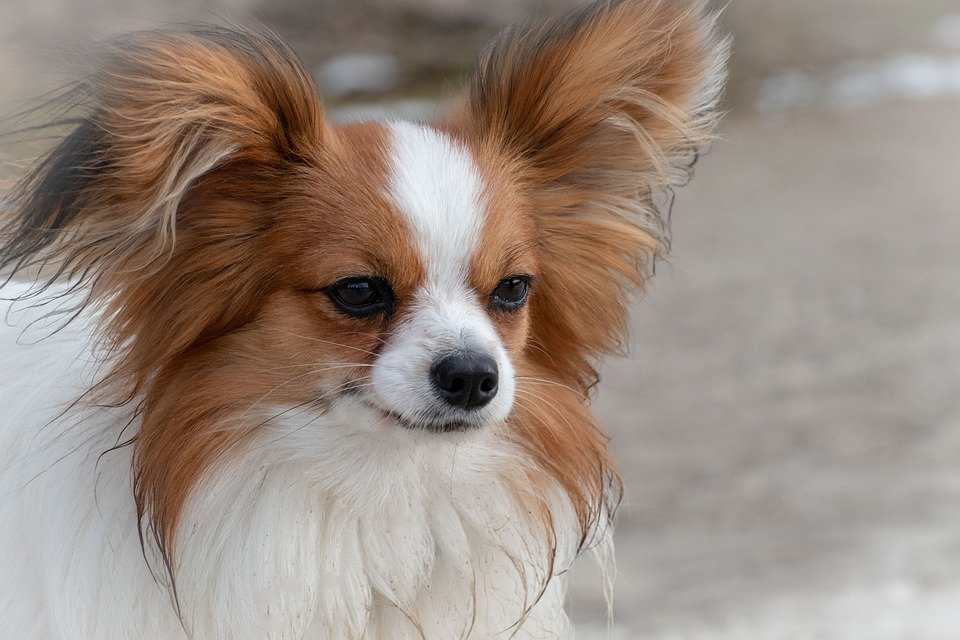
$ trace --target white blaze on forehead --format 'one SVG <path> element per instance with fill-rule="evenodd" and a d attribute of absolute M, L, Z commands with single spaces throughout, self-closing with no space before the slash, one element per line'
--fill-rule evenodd
<path fill-rule="evenodd" d="M 502 421 L 508 416 L 512 406 L 515 386 L 513 368 L 505 348 L 488 315 L 482 296 L 470 288 L 469 279 L 470 264 L 479 242 L 484 213 L 483 183 L 479 170 L 467 149 L 448 136 L 426 126 L 398 122 L 391 126 L 390 174 L 386 192 L 408 223 L 426 272 L 426 279 L 413 295 L 411 311 L 397 327 L 372 368 L 370 395 L 377 407 L 412 420 L 439 421 L 467 418 L 464 411 L 447 405 L 437 394 L 430 372 L 438 358 L 452 351 L 473 350 L 495 357 L 499 372 L 499 391 L 488 405 L 470 413 L 469 417 L 482 423 Z"/>
<path fill-rule="evenodd" d="M 482 179 L 473 159 L 467 149 L 449 137 L 431 128 L 411 123 L 396 123 L 391 125 L 392 137 L 391 169 L 388 189 L 391 197 L 403 214 L 416 235 L 416 243 L 427 270 L 427 280 L 434 285 L 448 286 L 465 283 L 468 276 L 470 261 L 476 248 L 482 225 Z"/>

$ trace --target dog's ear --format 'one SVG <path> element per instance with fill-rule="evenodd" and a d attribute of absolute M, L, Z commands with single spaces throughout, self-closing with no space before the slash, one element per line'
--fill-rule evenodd
<path fill-rule="evenodd" d="M 283 180 L 301 163 L 316 155 L 327 133 L 319 100 L 311 80 L 293 53 L 271 34 L 206 26 L 180 33 L 142 32 L 127 37 L 99 52 L 93 72 L 63 99 L 78 115 L 70 115 L 71 133 L 28 172 L 15 189 L 0 218 L 0 271 L 39 271 L 90 287 L 90 300 L 105 306 L 105 322 L 116 343 L 126 344 L 142 362 L 162 360 L 164 350 L 174 353 L 216 323 L 236 323 L 249 293 L 254 247 L 270 226 L 269 214 Z M 190 307 L 190 318 L 177 312 Z"/>
<path fill-rule="evenodd" d="M 620 347 L 626 324 L 626 291 L 641 285 L 652 261 L 666 251 L 666 228 L 653 201 L 656 193 L 686 179 L 697 153 L 709 139 L 725 74 L 727 42 L 715 34 L 715 16 L 707 14 L 702 2 L 678 0 L 626 0 L 595 3 L 541 28 L 507 31 L 485 51 L 465 98 L 452 118 L 452 129 L 489 151 L 503 156 L 529 196 L 540 227 L 541 273 L 532 302 L 534 347 L 529 356 L 566 379 L 588 385 L 595 375 L 591 363 L 593 357 Z"/>

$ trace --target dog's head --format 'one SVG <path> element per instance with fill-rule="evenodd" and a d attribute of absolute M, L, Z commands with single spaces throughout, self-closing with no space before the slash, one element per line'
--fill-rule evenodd
<path fill-rule="evenodd" d="M 100 312 L 104 335 L 115 350 L 112 381 L 142 400 L 142 425 L 134 441 L 137 502 L 153 523 L 162 548 L 172 546 L 181 510 L 201 475 L 280 420 L 279 414 L 304 408 L 330 418 L 298 434 L 298 442 L 338 429 L 364 440 L 407 438 L 425 448 L 490 430 L 517 445 L 569 494 L 585 532 L 601 512 L 611 472 L 601 435 L 582 399 L 595 380 L 594 361 L 622 344 L 628 293 L 641 285 L 652 261 L 665 251 L 664 225 L 653 202 L 655 194 L 680 180 L 709 135 L 722 80 L 725 51 L 700 3 L 650 0 L 598 3 L 539 28 L 506 32 L 484 51 L 475 75 L 449 115 L 431 124 L 368 123 L 338 126 L 326 119 L 312 82 L 292 52 L 271 35 L 216 28 L 135 35 L 115 45 L 73 94 L 86 104 L 74 130 L 21 181 L 2 231 L 0 266 L 22 270 L 40 262 L 70 280 Z"/>

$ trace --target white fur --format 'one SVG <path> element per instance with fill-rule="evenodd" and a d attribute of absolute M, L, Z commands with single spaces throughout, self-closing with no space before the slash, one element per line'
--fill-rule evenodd
<path fill-rule="evenodd" d="M 91 318 L 83 317 L 50 337 L 42 326 L 23 329 L 42 312 L 31 310 L 0 329 L 0 618 L 0 637 L 20 640 L 193 639 L 208 640 L 365 638 L 374 639 L 490 637 L 567 638 L 573 633 L 563 609 L 563 576 L 555 576 L 540 599 L 538 590 L 551 570 L 547 563 L 550 540 L 535 506 L 545 499 L 558 535 L 555 574 L 567 569 L 575 557 L 574 523 L 569 502 L 508 440 L 497 425 L 457 438 L 401 429 L 381 414 L 349 398 L 323 414 L 274 406 L 256 444 L 222 462 L 197 488 L 183 518 L 175 572 L 183 622 L 176 615 L 155 550 L 148 538 L 146 560 L 139 544 L 131 481 L 131 448 L 101 454 L 136 431 L 136 421 L 124 432 L 131 411 L 70 404 L 106 370 L 91 343 Z M 7 286 L 4 297 L 23 293 Z"/>
<path fill-rule="evenodd" d="M 505 349 L 482 304 L 488 293 L 471 290 L 469 282 L 470 264 L 478 244 L 485 213 L 482 178 L 469 152 L 450 138 L 426 126 L 408 123 L 396 123 L 391 126 L 392 145 L 388 193 L 412 229 L 421 260 L 426 270 L 426 279 L 415 295 L 415 304 L 409 319 L 394 334 L 375 364 L 372 375 L 374 400 L 380 408 L 410 417 L 468 421 L 489 425 L 504 420 L 512 407 L 515 389 L 514 369 Z M 430 367 L 440 355 L 457 350 L 477 351 L 492 356 L 497 362 L 499 373 L 499 389 L 492 401 L 482 409 L 469 412 L 452 409 L 435 396 L 429 378 Z"/>
<path fill-rule="evenodd" d="M 392 141 L 390 174 L 388 191 L 412 227 L 430 280 L 438 285 L 461 286 L 467 278 L 470 260 L 477 247 L 483 222 L 483 201 L 482 178 L 468 150 L 449 137 L 425 125 L 397 121 L 390 126 Z"/>

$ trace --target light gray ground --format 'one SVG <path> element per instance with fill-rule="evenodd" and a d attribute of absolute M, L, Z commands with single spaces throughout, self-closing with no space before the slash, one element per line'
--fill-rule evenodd
<path fill-rule="evenodd" d="M 774 122 L 731 117 L 724 128 L 725 139 L 699 166 L 692 185 L 679 192 L 673 216 L 674 251 L 637 308 L 632 357 L 607 366 L 598 403 L 611 432 L 628 491 L 617 529 L 620 579 L 616 593 L 615 638 L 690 638 L 770 640 L 943 640 L 960 638 L 960 171 L 960 103 L 890 106 L 841 115 L 805 111 Z M 585 578 L 574 599 L 586 629 L 602 629 L 602 603 L 593 580 Z"/>

